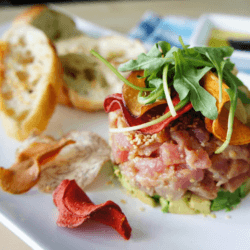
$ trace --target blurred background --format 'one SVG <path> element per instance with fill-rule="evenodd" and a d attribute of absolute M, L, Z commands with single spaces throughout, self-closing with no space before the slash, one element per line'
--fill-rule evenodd
<path fill-rule="evenodd" d="M 66 3 L 83 2 L 105 2 L 101 0 L 64 0 L 49 0 L 45 1 L 41 0 L 7 0 L 0 0 L 0 7 L 7 6 L 14 6 L 27 5 L 38 4 L 45 3 L 43 4 L 52 3 Z"/>
<path fill-rule="evenodd" d="M 0 0 L 0 7 L 7 6 L 14 6 L 27 5 L 38 4 L 45 3 L 43 4 L 52 3 L 65 3 L 82 2 L 90 2 L 101 1 L 99 0 L 64 0 L 66 1 L 60 0 L 50 0 L 46 1 L 38 0 L 5 0 Z"/>

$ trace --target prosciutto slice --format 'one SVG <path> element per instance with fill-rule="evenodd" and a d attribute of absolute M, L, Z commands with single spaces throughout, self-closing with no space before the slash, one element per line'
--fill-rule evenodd
<path fill-rule="evenodd" d="M 126 107 L 123 101 L 122 94 L 117 93 L 109 96 L 105 99 L 104 104 L 104 109 L 107 113 L 112 112 L 117 110 L 121 110 L 123 114 L 123 116 L 129 127 L 130 126 L 134 126 L 143 124 L 149 121 L 149 118 L 146 113 L 140 117 L 135 117 L 131 115 L 129 111 Z M 165 128 L 173 121 L 177 119 L 182 115 L 187 112 L 192 108 L 192 105 L 193 104 L 189 103 L 181 109 L 177 111 L 177 115 L 174 117 L 172 116 L 168 118 L 161 122 L 151 126 L 138 130 L 139 131 L 146 134 L 154 134 L 159 132 Z M 180 101 L 179 97 L 176 95 L 173 99 L 172 101 L 174 106 L 178 104 Z M 169 112 L 169 107 L 167 106 L 164 111 L 164 115 L 165 114 Z M 159 108 L 157 109 L 162 108 L 162 105 L 152 108 L 154 109 Z"/>

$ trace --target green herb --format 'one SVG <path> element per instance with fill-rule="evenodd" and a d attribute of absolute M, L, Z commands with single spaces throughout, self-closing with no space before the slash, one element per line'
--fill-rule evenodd
<path fill-rule="evenodd" d="M 174 79 L 174 88 L 178 93 L 181 100 L 185 99 L 189 95 L 192 104 L 195 111 L 201 111 L 202 114 L 212 120 L 216 119 L 218 115 L 216 104 L 216 99 L 210 94 L 202 87 L 200 86 L 199 81 L 211 68 L 205 67 L 199 70 L 195 68 L 186 61 L 183 57 L 180 51 L 174 53 L 176 65 L 176 71 Z"/>
<path fill-rule="evenodd" d="M 215 152 L 217 154 L 221 153 L 225 148 L 229 145 L 230 141 L 233 131 L 234 116 L 237 105 L 237 101 L 238 95 L 237 87 L 235 86 L 234 85 L 234 89 L 228 89 L 226 90 L 230 98 L 231 104 L 230 102 L 230 107 L 228 121 L 228 127 L 227 132 L 226 139 L 224 142 Z"/>
<path fill-rule="evenodd" d="M 213 65 L 216 69 L 218 74 L 219 82 L 219 102 L 222 102 L 222 87 L 223 73 L 223 69 L 227 61 L 223 59 L 226 57 L 230 57 L 232 54 L 234 50 L 232 47 L 222 47 L 218 48 L 206 47 L 197 47 L 193 49 L 197 50 L 196 51 L 204 55 L 211 61 Z"/>
<path fill-rule="evenodd" d="M 162 83 L 159 87 L 152 91 L 149 95 L 144 95 L 146 94 L 142 91 L 141 90 L 139 94 L 138 95 L 138 102 L 145 105 L 146 104 L 154 103 L 157 99 L 161 99 L 162 95 L 164 94 L 164 90 L 162 86 Z"/>
<path fill-rule="evenodd" d="M 161 197 L 161 196 L 157 194 L 151 197 L 156 201 L 154 202 L 159 203 L 159 201 Z"/>
<path fill-rule="evenodd" d="M 143 88 L 135 86 L 127 80 L 108 62 L 92 49 L 91 53 L 103 62 L 126 84 L 135 89 L 140 91 L 138 95 L 138 102 L 142 104 L 148 104 L 153 103 L 157 100 L 162 99 L 166 99 L 170 110 L 171 111 L 156 120 L 141 125 L 128 128 L 124 128 L 124 131 L 130 131 L 147 127 L 155 124 L 171 116 L 176 116 L 176 110 L 181 108 L 189 102 L 191 102 L 195 111 L 200 111 L 206 117 L 213 120 L 217 118 L 218 114 L 216 103 L 216 99 L 201 86 L 199 82 L 204 75 L 210 70 L 216 70 L 219 80 L 219 101 L 222 101 L 222 80 L 224 79 L 229 88 L 227 92 L 229 95 L 231 103 L 229 114 L 227 135 L 226 140 L 220 148 L 216 152 L 222 152 L 227 146 L 231 139 L 235 111 L 237 103 L 237 98 L 241 99 L 243 103 L 250 103 L 250 100 L 243 91 L 238 90 L 238 86 L 244 85 L 238 78 L 231 73 L 235 65 L 229 59 L 233 52 L 233 48 L 229 47 L 212 48 L 204 47 L 197 47 L 191 48 L 183 43 L 181 37 L 180 39 L 183 49 L 171 47 L 169 43 L 162 41 L 155 44 L 147 54 L 141 53 L 136 60 L 131 60 L 121 65 L 117 70 L 124 71 L 130 71 L 143 70 L 145 74 L 141 77 L 145 79 L 146 87 Z M 168 90 L 166 90 L 170 87 L 177 91 L 181 101 L 179 106 L 173 107 L 171 96 Z"/>
<path fill-rule="evenodd" d="M 125 63 L 119 67 L 119 70 L 122 71 L 127 71 L 144 70 L 147 74 L 145 75 L 149 75 L 156 71 L 158 71 L 164 64 L 168 63 L 173 62 L 173 59 L 171 58 L 162 58 L 162 56 L 157 54 L 156 56 L 151 55 L 149 56 L 143 53 L 139 55 L 137 60 L 132 60 Z"/>
<path fill-rule="evenodd" d="M 245 197 L 246 196 L 246 192 L 245 189 L 246 183 L 243 184 L 243 185 L 239 187 L 236 191 L 232 193 L 228 191 L 226 191 L 222 189 L 218 192 L 217 198 L 214 199 L 211 204 L 211 211 L 216 211 L 225 209 L 226 211 L 230 211 L 234 208 L 240 203 L 241 199 Z"/>
<path fill-rule="evenodd" d="M 167 77 L 168 69 L 169 65 L 166 65 L 163 70 L 163 85 L 164 91 L 166 98 L 169 108 L 170 112 L 173 117 L 177 115 L 175 110 L 174 107 L 170 94 L 168 88 Z"/>

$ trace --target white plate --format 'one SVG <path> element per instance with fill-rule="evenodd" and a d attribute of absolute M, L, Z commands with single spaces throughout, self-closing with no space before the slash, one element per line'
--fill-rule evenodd
<path fill-rule="evenodd" d="M 250 21 L 249 17 L 221 14 L 213 13 L 215 14 L 204 14 L 199 17 L 197 26 L 192 35 L 190 39 L 190 46 L 194 47 L 195 46 L 207 46 L 211 34 L 211 30 L 215 28 L 228 31 L 237 32 L 250 35 L 250 27 L 249 25 Z M 232 61 L 237 65 L 238 69 L 248 71 L 250 72 L 250 52 L 235 50 L 231 58 Z"/>
<path fill-rule="evenodd" d="M 250 214 L 250 197 L 245 198 L 238 209 L 228 213 L 221 211 L 216 213 L 217 219 L 200 215 L 185 215 L 165 214 L 161 212 L 160 208 L 152 208 L 131 197 L 127 196 L 117 183 L 115 187 L 105 184 L 109 179 L 109 174 L 102 170 L 97 182 L 85 190 L 94 203 L 99 204 L 111 199 L 118 204 L 126 215 L 132 228 L 132 238 L 128 241 L 123 240 L 118 233 L 111 228 L 101 224 L 88 222 L 77 229 L 60 228 L 56 224 L 58 212 L 52 201 L 52 195 L 38 192 L 36 188 L 25 194 L 19 195 L 13 195 L 0 191 L 0 221 L 34 249 L 58 249 L 62 250 L 87 249 L 108 249 L 119 250 L 128 249 L 132 250 L 143 249 L 147 250 L 156 249 L 188 249 L 196 250 L 227 249 L 231 250 L 236 249 L 247 250 L 250 245 L 250 232 L 249 228 Z M 97 133 L 108 140 L 108 116 L 103 112 L 91 114 L 61 106 L 58 106 L 45 133 L 56 136 L 74 129 L 81 130 L 89 130 Z M 20 143 L 7 137 L 0 124 L 0 153 L 1 165 L 7 168 L 13 164 L 15 151 Z M 246 83 L 250 83 L 250 76 L 241 73 L 241 77 Z M 0 32 L 6 30 L 9 24 L 0 27 Z M 101 29 L 101 34 L 107 33 L 105 29 Z M 128 203 L 124 204 L 120 200 L 124 200 Z M 229 214 L 232 219 L 226 219 Z M 146 209 L 142 213 L 141 208 Z M 90 24 L 84 21 L 85 24 Z"/>

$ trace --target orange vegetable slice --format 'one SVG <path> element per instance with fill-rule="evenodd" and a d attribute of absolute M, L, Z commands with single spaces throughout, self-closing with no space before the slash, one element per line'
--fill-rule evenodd
<path fill-rule="evenodd" d="M 224 107 L 226 103 L 230 101 L 229 95 L 227 94 L 226 90 L 228 87 L 223 81 L 222 88 L 223 89 L 222 96 L 222 101 L 223 102 L 219 103 L 219 82 L 218 78 L 215 74 L 210 71 L 203 77 L 204 83 L 204 88 L 212 95 L 216 98 L 217 102 L 216 104 L 218 109 L 218 116 L 216 120 L 211 120 L 205 117 L 205 122 L 207 130 L 213 134 L 217 138 L 222 141 L 226 140 L 227 131 L 228 117 L 229 113 L 227 109 Z M 233 131 L 230 142 L 230 145 L 242 145 L 250 143 L 250 128 L 241 122 L 235 117 L 233 127 Z"/>
<path fill-rule="evenodd" d="M 130 112 L 133 116 L 138 117 L 142 116 L 143 114 L 152 108 L 161 104 L 167 103 L 166 100 L 158 100 L 152 104 L 146 104 L 148 105 L 140 104 L 137 99 L 137 98 L 140 91 L 136 90 L 132 88 L 126 84 L 124 84 L 122 90 L 123 100 L 126 107 Z M 139 78 L 136 76 L 143 76 L 143 71 L 134 71 L 128 76 L 127 80 L 133 84 L 134 85 L 140 87 L 145 87 L 145 79 L 143 78 Z"/>

